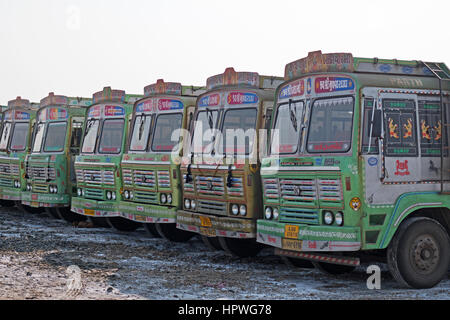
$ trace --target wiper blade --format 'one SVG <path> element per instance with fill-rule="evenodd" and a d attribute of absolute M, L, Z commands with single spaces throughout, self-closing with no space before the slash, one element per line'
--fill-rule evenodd
<path fill-rule="evenodd" d="M 295 130 L 296 133 L 298 131 L 297 118 L 296 113 L 297 115 L 297 109 L 295 105 L 294 108 L 295 111 L 292 110 L 292 100 L 289 100 L 289 107 L 290 117 L 291 123 Z"/>
<path fill-rule="evenodd" d="M 138 140 L 141 140 L 144 129 L 144 124 L 146 120 L 147 116 L 148 115 L 143 115 L 142 114 L 141 119 L 139 130 L 139 135 Z"/>

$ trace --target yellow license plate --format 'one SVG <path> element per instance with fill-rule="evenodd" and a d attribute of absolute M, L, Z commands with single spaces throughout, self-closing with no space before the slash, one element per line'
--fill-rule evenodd
<path fill-rule="evenodd" d="M 210 228 L 205 228 L 201 227 L 200 230 L 200 234 L 204 235 L 205 236 L 212 237 L 216 237 L 216 233 L 214 229 Z"/>
<path fill-rule="evenodd" d="M 33 207 L 39 208 L 37 207 L 39 207 L 39 203 L 37 202 L 31 202 L 30 206 Z"/>
<path fill-rule="evenodd" d="M 297 239 L 298 238 L 299 230 L 299 226 L 290 225 L 286 225 L 285 228 L 285 238 L 293 239 Z"/>
<path fill-rule="evenodd" d="M 91 216 L 95 216 L 95 211 L 91 209 L 84 209 L 84 214 L 87 215 Z"/>
<path fill-rule="evenodd" d="M 212 227 L 211 219 L 208 217 L 204 217 L 200 216 L 201 224 L 201 226 L 206 227 Z"/>
<path fill-rule="evenodd" d="M 296 251 L 302 251 L 302 241 L 300 240 L 282 239 L 282 245 L 283 249 L 286 249 Z"/>

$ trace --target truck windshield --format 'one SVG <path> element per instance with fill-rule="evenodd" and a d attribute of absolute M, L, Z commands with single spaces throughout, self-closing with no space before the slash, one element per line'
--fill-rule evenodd
<path fill-rule="evenodd" d="M 48 123 L 47 131 L 45 140 L 44 149 L 45 152 L 59 152 L 64 150 L 65 141 L 67 128 L 67 122 L 55 122 L 53 123 Z"/>
<path fill-rule="evenodd" d="M 32 151 L 35 152 L 40 152 L 44 135 L 44 133 L 45 123 L 39 123 L 36 127 L 35 131 L 36 130 L 33 143 L 33 147 Z"/>
<path fill-rule="evenodd" d="M 21 151 L 25 150 L 27 142 L 29 123 L 19 122 L 20 123 L 15 123 L 11 140 L 10 149 L 13 151 Z"/>
<path fill-rule="evenodd" d="M 99 145 L 99 153 L 108 154 L 117 154 L 121 152 L 122 144 L 124 129 L 124 119 L 108 119 L 103 121 L 103 125 L 102 132 Z"/>
<path fill-rule="evenodd" d="M 98 132 L 100 120 L 98 119 L 88 119 L 87 122 L 86 127 L 86 131 L 85 136 L 83 141 L 82 152 L 85 153 L 94 153 Z"/>
<path fill-rule="evenodd" d="M 304 108 L 304 101 L 291 102 L 282 104 L 278 107 L 275 124 L 272 136 L 271 154 L 292 154 L 297 152 L 299 148 L 299 139 L 301 134 L 302 124 L 302 116 Z"/>
<path fill-rule="evenodd" d="M 10 135 L 12 123 L 10 122 L 6 122 L 4 125 L 0 141 L 0 150 L 6 150 L 8 145 L 8 142 Z"/>
<path fill-rule="evenodd" d="M 130 148 L 131 151 L 145 151 L 147 148 L 150 131 L 150 127 L 152 119 L 152 116 L 143 114 L 135 117 L 135 123 L 134 121 L 133 131 L 131 139 Z"/>
<path fill-rule="evenodd" d="M 223 122 L 222 133 L 222 138 L 220 141 L 219 150 L 225 154 L 242 155 L 247 155 L 252 152 L 254 143 L 257 115 L 257 108 L 246 108 L 244 109 L 234 109 L 226 111 Z"/>
<path fill-rule="evenodd" d="M 217 121 L 218 115 L 218 110 L 207 110 L 198 112 L 194 130 L 193 139 L 193 153 L 200 153 L 209 154 L 213 150 L 214 138 L 214 132 Z M 209 134 L 205 133 L 209 132 Z"/>
<path fill-rule="evenodd" d="M 351 146 L 352 129 L 354 106 L 354 99 L 351 97 L 341 97 L 339 98 L 332 98 L 322 99 L 314 101 L 312 107 L 307 147 L 308 153 L 336 153 L 349 151 Z"/>
<path fill-rule="evenodd" d="M 172 151 L 173 149 L 178 143 L 179 134 L 177 135 L 177 139 L 172 139 L 173 133 L 181 128 L 183 115 L 180 112 L 175 114 L 165 114 L 159 115 L 156 121 L 153 138 L 152 147 L 151 146 L 152 151 Z"/>

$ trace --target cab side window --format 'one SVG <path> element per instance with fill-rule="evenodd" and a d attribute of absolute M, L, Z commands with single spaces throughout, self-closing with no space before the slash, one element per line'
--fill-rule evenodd
<path fill-rule="evenodd" d="M 389 99 L 391 98 L 382 100 L 384 115 L 385 141 L 385 148 L 386 156 L 405 157 L 413 157 L 418 155 L 417 140 L 415 102 L 414 100 L 400 99 Z"/>

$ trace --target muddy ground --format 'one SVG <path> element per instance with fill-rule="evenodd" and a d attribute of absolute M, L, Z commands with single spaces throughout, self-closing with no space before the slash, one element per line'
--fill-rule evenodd
<path fill-rule="evenodd" d="M 369 276 L 366 272 L 367 265 L 363 265 L 354 272 L 345 276 L 335 277 L 325 275 L 314 269 L 300 269 L 287 266 L 269 248 L 262 251 L 257 257 L 242 259 L 229 256 L 222 251 L 209 251 L 199 239 L 195 238 L 186 243 L 178 244 L 161 239 L 149 237 L 143 229 L 128 234 L 102 228 L 77 228 L 63 221 L 51 218 L 45 214 L 31 214 L 22 212 L 15 208 L 0 208 L 0 299 L 193 299 L 371 299 L 450 299 L 450 276 L 433 289 L 423 290 L 407 290 L 399 287 L 386 270 L 386 265 L 379 264 L 382 270 L 381 290 L 368 290 L 366 283 Z"/>

